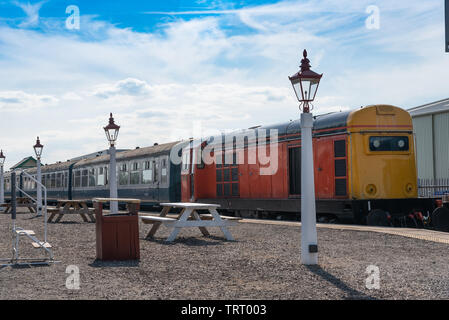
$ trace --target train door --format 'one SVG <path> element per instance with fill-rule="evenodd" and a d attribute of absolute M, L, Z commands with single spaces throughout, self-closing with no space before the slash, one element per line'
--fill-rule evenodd
<path fill-rule="evenodd" d="M 194 167 L 192 159 L 193 155 L 193 151 L 190 145 L 189 147 L 184 148 L 182 152 L 182 160 L 181 177 L 182 199 L 185 202 L 194 201 Z"/>
<path fill-rule="evenodd" d="M 341 163 L 336 162 L 334 167 L 334 140 L 327 138 L 318 139 L 314 141 L 314 161 L 315 181 L 316 197 L 320 199 L 330 199 L 334 198 L 335 168 L 339 169 L 338 165 Z"/>
<path fill-rule="evenodd" d="M 288 149 L 289 159 L 288 157 L 289 163 L 289 196 L 299 196 L 301 193 L 301 147 L 291 147 Z"/>

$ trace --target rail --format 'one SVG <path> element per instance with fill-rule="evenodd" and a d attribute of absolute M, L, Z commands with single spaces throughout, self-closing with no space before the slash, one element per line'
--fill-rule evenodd
<path fill-rule="evenodd" d="M 36 204 L 36 217 L 38 217 L 42 215 L 41 210 L 45 211 L 44 212 L 44 218 L 46 222 L 47 220 L 47 189 L 42 183 L 37 180 L 32 176 L 26 172 L 24 171 L 19 171 L 24 175 L 29 178 L 37 184 L 41 186 L 42 189 L 41 189 L 44 195 L 44 202 L 42 207 L 42 204 L 37 204 L 37 200 L 35 199 L 27 193 L 18 187 L 16 185 L 16 190 L 20 191 L 21 192 L 30 199 Z M 47 241 L 47 225 L 45 222 L 44 227 L 45 231 L 44 240 L 45 244 Z"/>
<path fill-rule="evenodd" d="M 436 197 L 440 197 L 444 195 L 449 194 L 449 178 L 442 179 L 418 179 L 418 193 L 419 197 L 428 198 Z"/>

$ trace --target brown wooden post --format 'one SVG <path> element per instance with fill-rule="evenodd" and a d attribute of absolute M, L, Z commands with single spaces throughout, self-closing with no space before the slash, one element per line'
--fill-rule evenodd
<path fill-rule="evenodd" d="M 97 253 L 97 259 L 102 260 L 135 260 L 140 259 L 139 229 L 138 212 L 140 208 L 140 203 L 128 202 L 129 213 L 125 214 L 115 214 L 103 215 L 103 206 L 102 202 L 107 199 L 102 199 L 102 201 L 98 201 L 94 199 L 94 204 L 96 219 Z"/>

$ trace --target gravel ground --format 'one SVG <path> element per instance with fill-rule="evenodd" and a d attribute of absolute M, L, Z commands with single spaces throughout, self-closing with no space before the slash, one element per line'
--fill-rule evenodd
<path fill-rule="evenodd" d="M 173 244 L 166 244 L 162 241 L 168 236 L 169 230 L 162 226 L 153 241 L 143 239 L 151 226 L 140 224 L 141 261 L 137 262 L 96 262 L 95 239 L 95 224 L 81 222 L 81 216 L 64 216 L 61 223 L 49 224 L 49 241 L 52 245 L 56 258 L 60 263 L 47 267 L 0 268 L 0 299 L 271 299 L 449 299 L 449 284 L 448 245 L 384 234 L 356 231 L 319 229 L 319 267 L 308 267 L 300 265 L 300 227 L 242 223 L 230 229 L 236 241 L 225 241 L 219 229 L 210 228 L 211 237 L 203 237 L 198 229 L 184 229 Z M 0 258 L 9 258 L 11 254 L 10 239 L 10 217 L 2 214 L 0 218 Z M 380 271 L 380 290 L 368 290 L 365 285 L 366 269 L 370 265 L 378 266 Z M 80 290 L 66 289 L 67 265 L 77 265 L 80 271 Z M 19 214 L 17 222 L 20 227 L 35 230 L 38 235 L 43 229 L 43 219 L 30 219 L 30 214 Z M 23 237 L 20 244 L 23 254 L 36 256 L 39 252 Z"/>

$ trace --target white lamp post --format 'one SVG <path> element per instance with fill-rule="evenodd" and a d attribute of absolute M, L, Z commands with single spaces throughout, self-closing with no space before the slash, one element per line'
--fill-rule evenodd
<path fill-rule="evenodd" d="M 0 204 L 3 204 L 4 202 L 4 163 L 6 158 L 5 157 L 2 150 L 0 150 Z M 3 208 L 0 208 L 0 211 L 3 211 Z"/>
<path fill-rule="evenodd" d="M 40 143 L 40 140 L 38 136 L 37 139 L 36 144 L 32 147 L 34 148 L 37 159 L 37 181 L 38 181 L 36 190 L 37 194 L 36 203 L 37 212 L 37 216 L 41 216 L 42 214 L 42 190 L 41 185 L 42 181 L 41 168 L 41 157 L 43 149 L 44 146 Z"/>
<path fill-rule="evenodd" d="M 111 112 L 110 114 L 109 123 L 104 129 L 108 140 L 110 145 L 109 154 L 110 152 L 109 176 L 110 198 L 118 198 L 117 184 L 116 163 L 116 154 L 115 143 L 117 139 L 119 132 L 120 127 L 114 123 L 114 119 Z M 112 214 L 118 212 L 118 201 L 110 201 L 110 210 Z"/>
<path fill-rule="evenodd" d="M 307 265 L 314 265 L 318 264 L 318 252 L 316 222 L 315 189 L 314 178 L 313 151 L 312 138 L 313 116 L 310 112 L 311 103 L 314 99 L 322 76 L 310 70 L 310 61 L 307 57 L 307 51 L 304 50 L 303 55 L 304 57 L 301 62 L 301 70 L 291 77 L 289 77 L 302 110 L 301 117 L 301 263 Z"/>

